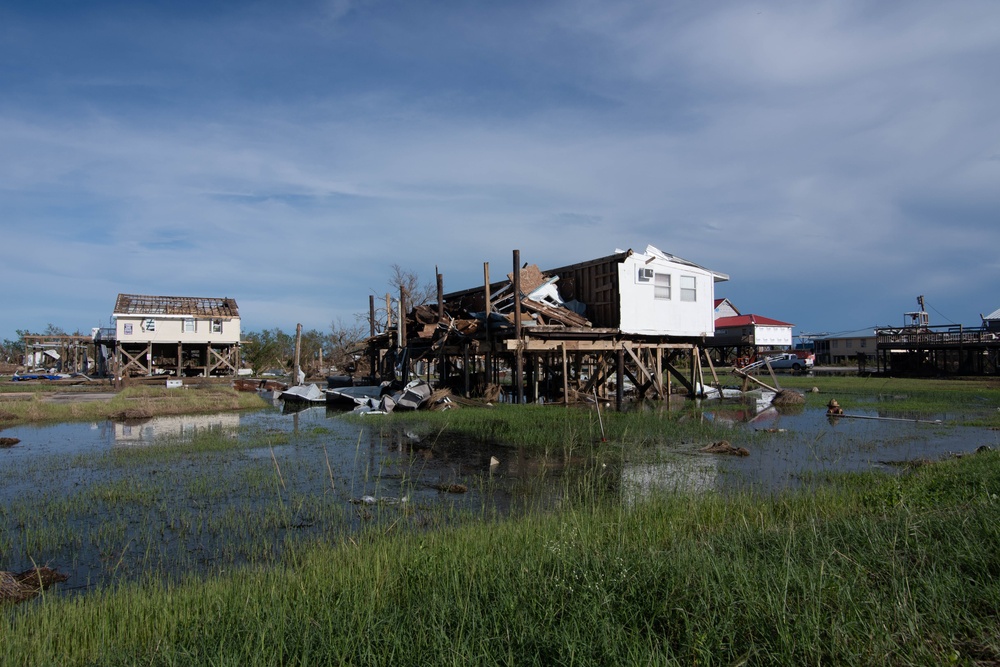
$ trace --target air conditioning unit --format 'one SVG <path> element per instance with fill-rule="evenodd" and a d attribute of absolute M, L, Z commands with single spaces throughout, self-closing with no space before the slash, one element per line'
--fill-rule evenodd
<path fill-rule="evenodd" d="M 638 268 L 638 279 L 641 281 L 648 281 L 653 279 L 654 275 L 654 270 L 651 268 L 643 268 Z"/>

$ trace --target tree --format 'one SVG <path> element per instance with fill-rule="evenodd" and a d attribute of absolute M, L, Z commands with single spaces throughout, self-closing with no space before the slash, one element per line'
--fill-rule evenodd
<path fill-rule="evenodd" d="M 398 317 L 399 298 L 401 289 L 405 293 L 407 310 L 411 310 L 416 306 L 436 301 L 436 284 L 420 284 L 419 276 L 414 272 L 403 269 L 399 264 L 393 264 L 391 268 L 392 274 L 389 280 L 389 302 L 388 307 L 392 310 L 391 318 L 394 322 Z M 386 322 L 390 319 L 386 312 L 386 303 L 377 297 L 375 311 L 376 331 L 384 331 Z M 364 323 L 368 322 L 368 315 L 359 315 L 358 319 Z"/>
<path fill-rule="evenodd" d="M 331 322 L 328 340 L 327 357 L 330 364 L 345 372 L 352 372 L 350 368 L 356 368 L 359 360 L 358 352 L 368 334 L 367 317 L 359 316 L 354 324 L 346 324 L 340 320 Z"/>
<path fill-rule="evenodd" d="M 245 362 L 258 374 L 272 368 L 290 369 L 294 353 L 294 337 L 285 333 L 278 328 L 258 332 L 248 332 L 243 336 L 246 343 L 243 348 L 242 355 Z"/>
<path fill-rule="evenodd" d="M 399 264 L 392 264 L 393 275 L 390 279 L 390 286 L 395 290 L 394 297 L 398 297 L 401 287 L 404 291 L 407 299 L 407 304 L 410 308 L 436 301 L 436 283 L 421 285 L 419 277 L 415 272 L 404 270 Z"/>

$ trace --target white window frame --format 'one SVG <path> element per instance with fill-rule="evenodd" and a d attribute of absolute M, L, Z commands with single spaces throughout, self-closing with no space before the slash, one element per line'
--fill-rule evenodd
<path fill-rule="evenodd" d="M 658 300 L 671 300 L 671 274 L 658 272 L 654 274 L 654 298 Z"/>
<path fill-rule="evenodd" d="M 683 302 L 697 302 L 697 277 L 688 275 L 680 275 L 680 300 Z"/>
<path fill-rule="evenodd" d="M 196 321 L 194 318 L 185 318 L 183 321 L 183 329 L 184 333 L 196 333 L 197 330 Z"/>
<path fill-rule="evenodd" d="M 221 319 L 213 319 L 211 322 L 211 333 L 216 333 L 221 334 L 223 331 L 223 324 Z"/>

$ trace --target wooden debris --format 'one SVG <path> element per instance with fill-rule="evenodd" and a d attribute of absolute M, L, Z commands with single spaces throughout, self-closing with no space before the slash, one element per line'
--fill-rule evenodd
<path fill-rule="evenodd" d="M 523 294 L 527 294 L 532 292 L 547 283 L 549 279 L 540 270 L 537 265 L 531 264 L 520 269 L 520 289 Z M 507 274 L 508 281 L 513 282 L 514 277 L 512 272 Z"/>
<path fill-rule="evenodd" d="M 740 456 L 749 456 L 749 451 L 742 447 L 734 447 L 727 441 L 723 440 L 701 448 L 700 451 L 708 453 L 722 454 Z"/>
<path fill-rule="evenodd" d="M 0 571 L 0 603 L 18 603 L 32 598 L 55 583 L 66 581 L 69 576 L 47 567 L 35 567 L 17 574 Z"/>
<path fill-rule="evenodd" d="M 537 314 L 546 320 L 540 324 L 553 323 L 557 323 L 573 327 L 591 327 L 590 321 L 567 308 L 550 306 L 524 297 L 522 300 L 522 305 L 528 312 Z"/>

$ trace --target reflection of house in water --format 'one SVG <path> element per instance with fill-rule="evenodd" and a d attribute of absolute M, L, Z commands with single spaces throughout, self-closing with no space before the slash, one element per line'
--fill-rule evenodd
<path fill-rule="evenodd" d="M 684 453 L 671 452 L 663 454 L 664 460 L 659 462 L 628 464 L 622 469 L 621 484 L 622 500 L 629 504 L 674 492 L 695 492 L 712 490 L 716 487 L 719 474 L 719 455 L 698 452 Z"/>
<path fill-rule="evenodd" d="M 114 423 L 114 444 L 123 446 L 148 445 L 170 442 L 185 442 L 192 441 L 196 435 L 212 432 L 234 432 L 239 427 L 240 419 L 239 412 L 204 415 L 185 415 L 157 417 L 137 423 Z"/>

